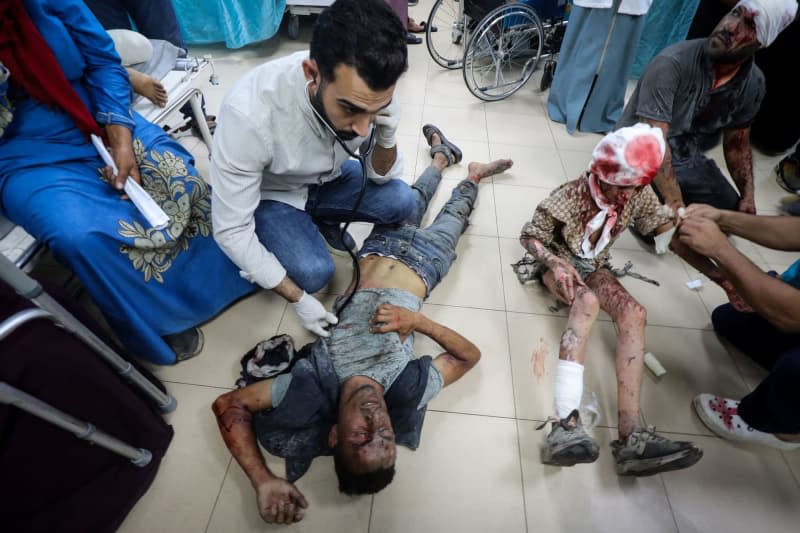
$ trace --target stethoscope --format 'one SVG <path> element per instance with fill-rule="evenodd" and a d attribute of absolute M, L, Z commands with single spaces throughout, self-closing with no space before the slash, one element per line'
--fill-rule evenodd
<path fill-rule="evenodd" d="M 352 221 L 352 215 L 358 211 L 363 200 L 366 188 L 368 178 L 367 173 L 366 158 L 372 153 L 375 145 L 375 137 L 376 129 L 373 124 L 367 142 L 362 144 L 357 153 L 350 149 L 344 141 L 340 137 L 332 126 L 321 115 L 314 106 L 311 101 L 309 90 L 309 85 L 315 80 L 308 80 L 305 87 L 306 98 L 314 114 L 349 156 L 358 160 L 361 166 L 362 180 L 360 191 L 355 203 L 351 210 L 351 215 L 342 227 L 340 234 L 340 241 L 344 243 L 347 231 Z M 338 318 L 351 301 L 360 282 L 361 273 L 356 254 L 348 247 L 347 251 L 351 258 L 353 265 L 355 278 L 354 282 L 353 289 L 347 297 L 343 304 L 339 306 L 336 313 Z M 366 143 L 366 150 L 363 149 Z"/>

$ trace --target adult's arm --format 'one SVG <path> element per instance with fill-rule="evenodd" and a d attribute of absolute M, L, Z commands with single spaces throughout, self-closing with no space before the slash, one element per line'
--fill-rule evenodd
<path fill-rule="evenodd" d="M 252 413 L 272 407 L 272 389 L 273 379 L 268 379 L 234 391 L 229 392 L 217 398 L 212 406 L 221 435 L 231 453 L 245 473 L 256 491 L 259 511 L 265 522 L 287 524 L 301 520 L 307 503 L 304 497 L 293 484 L 273 474 L 266 464 L 257 444 L 252 422 Z"/>
<path fill-rule="evenodd" d="M 415 331 L 427 336 L 439 344 L 445 351 L 434 359 L 433 364 L 441 373 L 444 387 L 456 381 L 477 364 L 481 356 L 480 350 L 471 342 L 455 331 L 439 323 L 432 320 L 420 312 L 415 312 L 403 307 L 386 304 L 381 304 L 378 308 L 371 321 L 373 333 L 379 333 L 398 332 L 400 336 L 404 337 Z"/>
<path fill-rule="evenodd" d="M 699 253 L 713 260 L 724 273 L 744 300 L 759 314 L 780 330 L 789 333 L 800 333 L 800 291 L 784 282 L 765 273 L 734 247 L 720 228 L 712 219 L 701 217 L 689 217 L 682 221 L 679 227 L 679 240 Z"/>
<path fill-rule="evenodd" d="M 749 140 L 750 127 L 734 129 L 726 129 L 723 133 L 723 151 L 728 170 L 739 191 L 741 198 L 737 209 L 743 213 L 756 214 L 754 196 L 752 152 Z"/>
<path fill-rule="evenodd" d="M 61 0 L 50 4 L 66 28 L 79 51 L 85 64 L 83 76 L 83 84 L 88 93 L 90 101 L 90 109 L 98 123 L 105 126 L 112 155 L 119 171 L 117 176 L 113 177 L 110 169 L 106 169 L 106 176 L 117 189 L 122 189 L 128 175 L 141 182 L 132 143 L 132 133 L 135 123 L 130 109 L 131 99 L 131 88 L 129 78 L 114 47 L 113 41 L 82 0 Z"/>
<path fill-rule="evenodd" d="M 132 130 L 135 124 L 130 110 L 131 98 L 131 88 L 128 76 L 114 47 L 113 41 L 82 0 L 60 0 L 49 2 L 49 7 L 54 10 L 69 32 L 85 63 L 84 76 L 83 80 L 91 101 L 91 109 L 100 125 L 117 124 L 126 126 Z"/>
<path fill-rule="evenodd" d="M 676 210 L 685 205 L 682 195 L 672 163 L 671 150 L 668 141 L 665 145 L 665 152 L 661 167 L 654 179 L 655 184 L 664 199 L 664 203 Z M 642 120 L 646 123 L 661 130 L 665 140 L 668 139 L 669 129 L 669 123 L 662 121 L 653 119 L 643 118 Z"/>
<path fill-rule="evenodd" d="M 700 204 L 693 204 L 686 208 L 686 218 L 700 217 L 709 219 L 717 223 L 723 232 L 739 236 L 750 241 L 772 249 L 787 251 L 800 251 L 800 218 L 788 216 L 760 216 L 734 211 L 717 209 L 711 206 Z"/>
<path fill-rule="evenodd" d="M 665 140 L 669 141 L 670 125 L 673 120 L 674 107 L 676 100 L 681 99 L 680 88 L 684 74 L 681 70 L 681 65 L 672 57 L 657 55 L 647 67 L 640 80 L 637 87 L 638 93 L 636 102 L 632 100 L 628 105 L 634 106 L 632 110 L 637 119 L 661 130 Z M 661 168 L 654 181 L 664 199 L 664 203 L 675 209 L 684 205 L 682 196 L 672 164 L 671 150 L 667 142 L 664 157 Z"/>
<path fill-rule="evenodd" d="M 271 160 L 267 132 L 260 132 L 244 114 L 233 106 L 224 103 L 218 117 L 218 123 L 215 132 L 209 171 L 212 188 L 212 219 L 215 240 L 224 252 L 242 272 L 243 277 L 268 289 L 272 289 L 282 283 L 287 276 L 286 271 L 275 256 L 259 240 L 256 234 L 254 213 L 261 201 L 261 185 L 263 169 L 269 165 Z"/>

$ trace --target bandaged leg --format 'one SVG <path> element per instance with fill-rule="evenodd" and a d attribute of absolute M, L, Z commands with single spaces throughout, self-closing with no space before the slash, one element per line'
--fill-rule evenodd
<path fill-rule="evenodd" d="M 559 359 L 556 372 L 554 396 L 557 416 L 562 419 L 566 418 L 573 410 L 579 408 L 583 390 L 583 364 L 585 360 L 586 346 L 591 327 L 599 311 L 599 303 L 593 292 L 585 287 L 580 287 L 577 291 L 571 307 L 567 325 L 562 335 L 559 350 Z M 543 277 L 543 283 L 556 295 L 554 275 L 552 271 L 548 271 Z"/>
<path fill-rule="evenodd" d="M 566 419 L 572 411 L 579 408 L 583 391 L 583 380 L 584 366 L 581 364 L 560 359 L 557 364 L 554 392 L 555 405 L 558 419 Z"/>

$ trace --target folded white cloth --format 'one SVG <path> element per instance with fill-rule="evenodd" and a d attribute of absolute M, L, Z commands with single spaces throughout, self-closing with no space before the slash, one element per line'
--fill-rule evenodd
<path fill-rule="evenodd" d="M 120 55 L 123 66 L 129 66 L 134 64 L 147 62 L 153 54 L 153 47 L 149 40 L 143 35 L 135 31 L 124 29 L 113 29 L 107 31 L 113 40 L 116 51 Z"/>

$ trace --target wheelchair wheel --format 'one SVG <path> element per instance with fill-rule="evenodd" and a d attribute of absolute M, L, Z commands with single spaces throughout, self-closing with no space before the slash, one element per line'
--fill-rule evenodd
<path fill-rule="evenodd" d="M 449 69 L 456 69 L 461 68 L 464 51 L 464 47 L 467 18 L 461 9 L 463 0 L 437 0 L 432 8 L 426 23 L 426 45 L 433 60 L 442 67 Z M 438 28 L 434 33 L 431 28 Z"/>
<path fill-rule="evenodd" d="M 542 54 L 543 40 L 543 26 L 536 12 L 525 4 L 519 3 L 511 3 L 500 6 L 488 14 L 476 27 L 465 50 L 463 62 L 463 77 L 470 92 L 482 100 L 493 101 L 504 99 L 520 89 L 531 76 Z"/>

